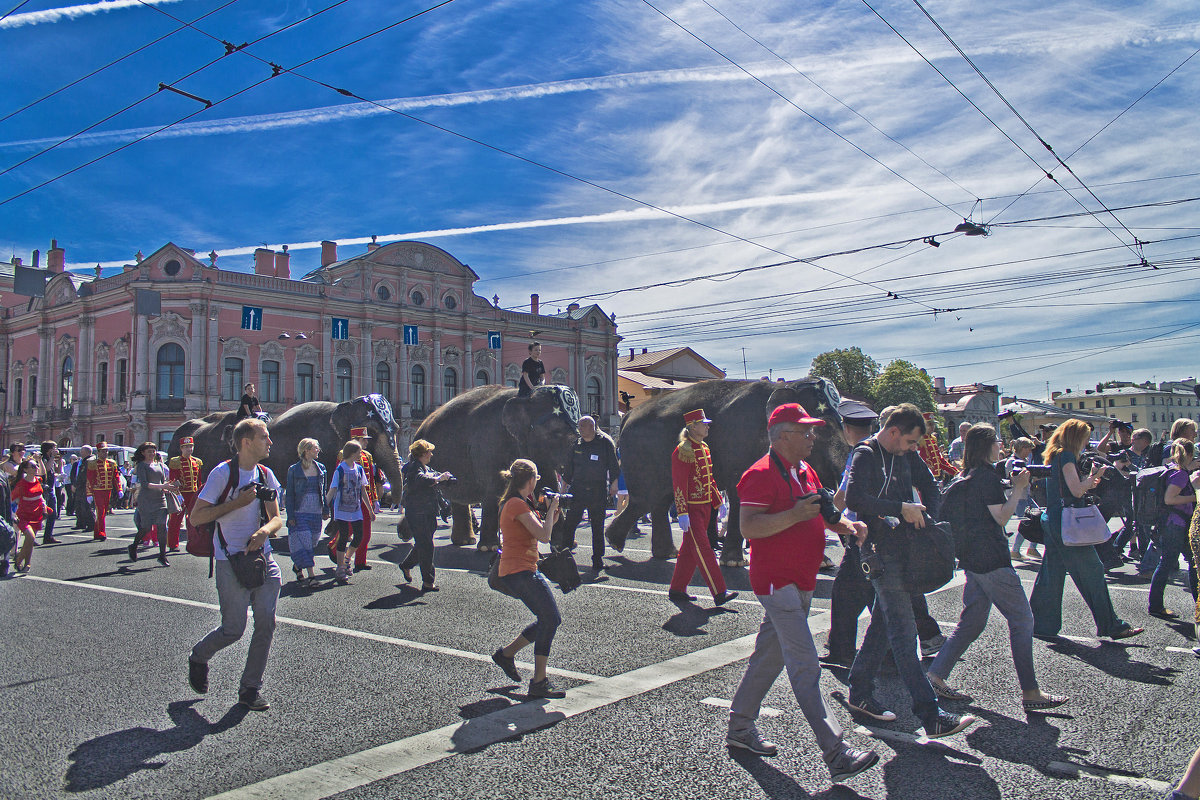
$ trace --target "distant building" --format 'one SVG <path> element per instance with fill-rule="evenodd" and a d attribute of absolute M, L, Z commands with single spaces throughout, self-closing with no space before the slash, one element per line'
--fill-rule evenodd
<path fill-rule="evenodd" d="M 1108 419 L 1117 418 L 1138 428 L 1148 428 L 1156 439 L 1169 431 L 1174 419 L 1185 418 L 1200 422 L 1200 401 L 1192 389 L 1196 384 L 1195 379 L 1184 381 L 1163 382 L 1157 385 L 1150 383 L 1139 385 L 1130 384 L 1118 385 L 1110 388 L 1100 385 L 1094 390 L 1074 392 L 1070 389 L 1052 392 L 1052 404 L 1062 412 L 1085 412 Z"/>
<path fill-rule="evenodd" d="M 958 427 L 962 422 L 996 424 L 999 411 L 999 386 L 976 383 L 946 387 L 944 378 L 934 378 L 934 399 L 938 412 L 945 420 L 952 438 L 957 437 Z"/>
<path fill-rule="evenodd" d="M 620 356 L 617 361 L 617 379 L 621 411 L 627 411 L 644 401 L 663 392 L 678 390 L 704 380 L 724 379 L 727 374 L 687 346 L 659 351 L 649 351 L 643 348 L 640 354 L 631 348 L 627 356 Z"/>
<path fill-rule="evenodd" d="M 419 241 L 368 245 L 367 251 L 339 260 L 335 242 L 322 242 L 322 266 L 299 280 L 291 277 L 288 251 L 256 250 L 253 274 L 217 268 L 215 252 L 202 262 L 193 252 L 169 243 L 110 277 L 86 277 L 65 271 L 65 252 L 55 243 L 48 253 L 45 298 L 13 293 L 19 260 L 0 266 L 0 437 L 4 442 L 54 439 L 63 444 L 90 443 L 102 435 L 118 445 L 154 441 L 165 451 L 175 428 L 187 419 L 237 407 L 245 383 L 255 383 L 264 410 L 276 415 L 296 404 L 314 400 L 342 401 L 378 392 L 392 403 L 404 447 L 425 415 L 464 390 L 486 384 L 516 385 L 532 339 L 542 342 L 547 383 L 567 384 L 577 391 L 584 412 L 594 414 L 606 429 L 616 426 L 617 336 L 615 322 L 597 306 L 570 305 L 564 314 L 543 315 L 533 294 L 529 312 L 505 310 L 473 291 L 478 274 L 442 249 Z"/>

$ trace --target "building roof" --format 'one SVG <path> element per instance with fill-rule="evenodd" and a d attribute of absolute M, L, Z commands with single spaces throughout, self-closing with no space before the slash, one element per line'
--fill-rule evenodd
<path fill-rule="evenodd" d="M 632 370 L 618 369 L 618 377 L 630 381 L 647 389 L 653 389 L 676 390 L 688 387 L 701 381 L 697 380 L 674 379 L 662 378 Z"/>
<path fill-rule="evenodd" d="M 1013 402 L 1000 406 L 1002 411 L 1013 411 L 1024 414 L 1032 413 L 1041 416 L 1065 419 L 1076 418 L 1086 420 L 1101 420 L 1106 422 L 1111 418 L 1106 415 L 1092 413 L 1084 410 L 1066 411 L 1053 404 L 1029 399 L 1016 398 Z"/>
<path fill-rule="evenodd" d="M 697 360 L 704 367 L 710 370 L 714 377 L 725 377 L 725 372 L 698 354 L 692 348 L 684 346 L 665 350 L 636 353 L 627 356 L 619 355 L 617 362 L 618 370 L 629 370 L 641 372 L 646 372 L 662 365 L 681 355 L 686 354 Z"/>

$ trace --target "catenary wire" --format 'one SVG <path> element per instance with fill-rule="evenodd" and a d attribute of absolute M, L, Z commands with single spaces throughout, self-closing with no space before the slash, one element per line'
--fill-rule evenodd
<path fill-rule="evenodd" d="M 17 5 L 6 12 L 0 18 L 2 20 L 10 16 L 19 10 L 23 7 L 28 4 L 29 0 L 23 0 L 19 3 Z"/>

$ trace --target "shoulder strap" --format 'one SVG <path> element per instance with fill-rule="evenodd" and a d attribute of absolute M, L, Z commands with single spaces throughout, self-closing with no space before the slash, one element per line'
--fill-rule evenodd
<path fill-rule="evenodd" d="M 769 457 L 780 473 L 788 487 L 791 499 L 794 503 L 796 499 L 794 488 L 794 484 L 791 477 L 783 463 L 782 458 L 777 455 L 772 448 L 769 452 Z"/>

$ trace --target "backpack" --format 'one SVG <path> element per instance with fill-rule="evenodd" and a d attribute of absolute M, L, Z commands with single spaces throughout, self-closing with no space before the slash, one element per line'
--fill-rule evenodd
<path fill-rule="evenodd" d="M 1164 466 L 1156 466 L 1139 470 L 1136 476 L 1134 494 L 1135 519 L 1138 525 L 1149 528 L 1158 526 L 1165 517 L 1168 510 L 1163 500 L 1166 489 L 1167 481 L 1174 469 Z"/>
<path fill-rule="evenodd" d="M 193 526 L 196 536 L 188 535 L 185 548 L 186 552 L 192 555 L 210 559 L 210 578 L 212 566 L 211 561 L 214 557 L 213 538 L 217 528 L 218 522 L 214 520 L 213 522 Z M 219 505 L 227 500 L 229 494 L 235 487 L 239 478 L 239 467 L 235 464 L 236 458 L 223 462 L 228 466 L 229 479 L 214 505 Z M 263 468 L 260 463 L 256 468 L 256 478 L 261 481 L 264 477 Z"/>

